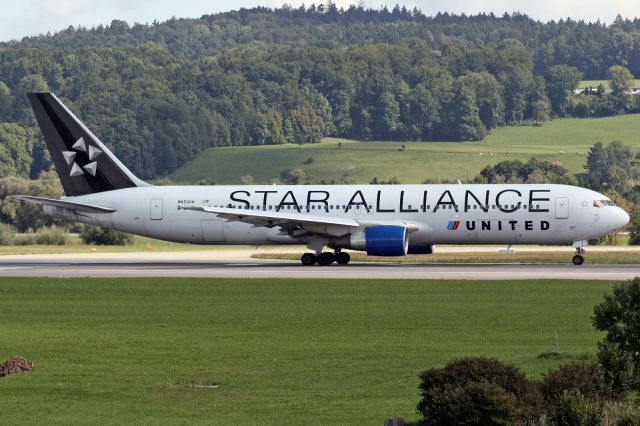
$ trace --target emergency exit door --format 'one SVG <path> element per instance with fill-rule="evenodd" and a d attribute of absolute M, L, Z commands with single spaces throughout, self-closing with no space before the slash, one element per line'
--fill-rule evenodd
<path fill-rule="evenodd" d="M 569 214 L 569 199 L 566 197 L 557 197 L 556 200 L 556 218 L 559 219 L 567 219 Z"/>
<path fill-rule="evenodd" d="M 150 219 L 153 220 L 162 220 L 163 218 L 163 200 L 161 199 L 151 199 L 150 204 Z"/>

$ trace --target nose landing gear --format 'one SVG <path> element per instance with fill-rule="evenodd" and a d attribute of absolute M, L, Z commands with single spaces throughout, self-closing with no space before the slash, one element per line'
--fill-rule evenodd
<path fill-rule="evenodd" d="M 584 258 L 583 253 L 585 253 L 585 250 L 581 247 L 576 247 L 576 255 L 574 255 L 572 259 L 572 263 L 577 266 L 582 265 L 584 262 Z"/>

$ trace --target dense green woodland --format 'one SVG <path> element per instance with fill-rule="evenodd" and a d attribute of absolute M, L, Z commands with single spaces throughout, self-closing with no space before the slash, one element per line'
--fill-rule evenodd
<path fill-rule="evenodd" d="M 313 5 L 306 8 L 248 9 L 190 19 L 173 19 L 166 22 L 131 26 L 121 21 L 91 29 L 70 27 L 63 31 L 0 44 L 0 175 L 37 176 L 50 165 L 24 93 L 49 89 L 61 97 L 134 172 L 147 179 L 168 174 L 206 148 L 220 146 L 319 142 L 323 136 L 331 135 L 366 140 L 479 140 L 494 127 L 524 121 L 541 122 L 557 116 L 598 116 L 640 111 L 640 102 L 628 93 L 634 75 L 640 75 L 640 21 L 618 19 L 611 25 L 564 20 L 544 24 L 520 14 L 464 16 L 441 14 L 431 17 L 400 7 L 379 10 Z M 571 93 L 582 78 L 611 79 L 613 94 L 602 91 L 575 96 Z"/>

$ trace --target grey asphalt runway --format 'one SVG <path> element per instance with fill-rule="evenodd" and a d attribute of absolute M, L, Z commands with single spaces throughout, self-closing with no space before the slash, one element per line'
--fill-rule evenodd
<path fill-rule="evenodd" d="M 599 265 L 586 263 L 578 267 L 571 264 L 536 265 L 528 264 L 410 264 L 388 263 L 355 263 L 345 266 L 338 265 L 305 267 L 295 261 L 258 259 L 251 258 L 246 252 L 220 252 L 209 260 L 196 253 L 145 253 L 82 255 L 36 255 L 0 257 L 0 276 L 33 276 L 62 278 L 67 277 L 206 277 L 229 278 L 307 278 L 408 279 L 585 279 L 624 280 L 640 275 L 640 265 Z"/>

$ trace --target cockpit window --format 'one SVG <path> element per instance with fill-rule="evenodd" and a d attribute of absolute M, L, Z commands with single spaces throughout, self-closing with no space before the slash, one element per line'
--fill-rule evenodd
<path fill-rule="evenodd" d="M 593 206 L 596 207 L 602 207 L 611 206 L 615 206 L 615 204 L 613 201 L 609 200 L 594 200 L 593 202 Z"/>

